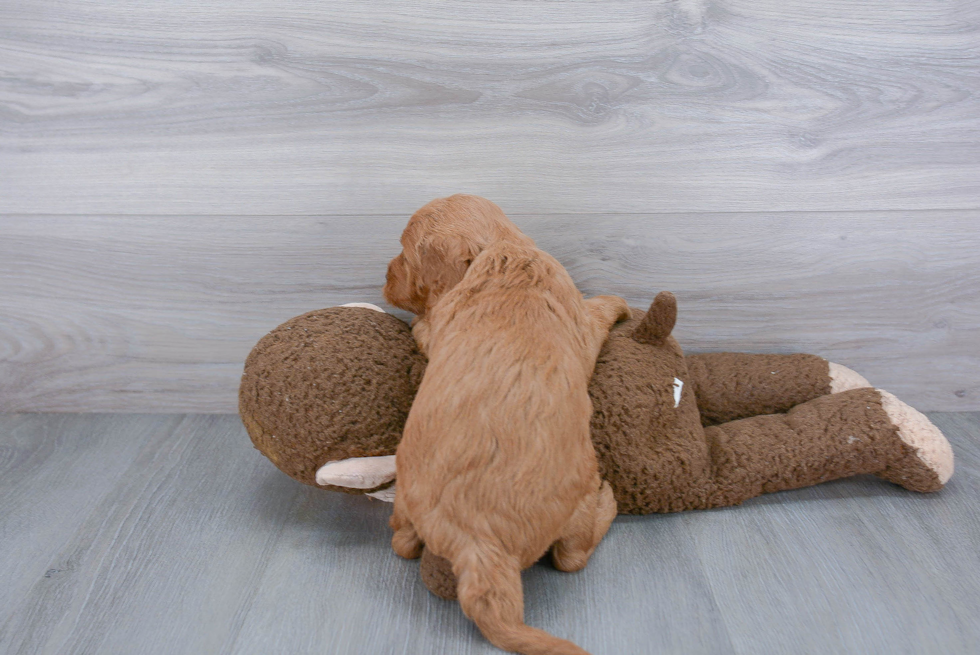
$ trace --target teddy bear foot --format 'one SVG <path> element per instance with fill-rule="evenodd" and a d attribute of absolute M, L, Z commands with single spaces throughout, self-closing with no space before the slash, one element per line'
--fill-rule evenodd
<path fill-rule="evenodd" d="M 421 556 L 420 569 L 422 580 L 431 593 L 439 597 L 449 600 L 457 600 L 457 589 L 455 576 L 452 570 L 452 566 L 448 559 L 437 556 L 427 549 L 424 549 Z"/>
<path fill-rule="evenodd" d="M 861 375 L 849 368 L 833 362 L 828 362 L 831 394 L 834 394 L 853 389 L 871 387 L 871 384 Z"/>
<path fill-rule="evenodd" d="M 899 437 L 906 446 L 904 457 L 876 475 L 905 488 L 919 492 L 930 492 L 940 490 L 952 476 L 954 468 L 954 458 L 951 446 L 943 434 L 927 417 L 888 392 L 879 390 L 882 407 L 896 428 Z"/>

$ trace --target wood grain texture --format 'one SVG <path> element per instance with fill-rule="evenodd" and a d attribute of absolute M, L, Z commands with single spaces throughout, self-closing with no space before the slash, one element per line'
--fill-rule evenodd
<path fill-rule="evenodd" d="M 0 213 L 129 214 L 314 214 L 409 213 L 433 197 L 462 190 L 492 197 L 513 213 L 858 210 L 980 208 L 980 6 L 976 2 L 731 0 L 495 1 L 481 3 L 318 1 L 222 0 L 213 2 L 115 3 L 22 0 L 0 6 Z"/>
<path fill-rule="evenodd" d="M 77 567 L 79 552 L 70 552 L 59 562 L 50 561 L 51 549 L 61 548 L 66 538 L 81 527 L 86 517 L 112 494 L 120 480 L 135 462 L 146 442 L 170 435 L 180 418 L 172 416 L 116 418 L 99 415 L 82 418 L 69 415 L 52 416 L 44 420 L 32 415 L 8 415 L 0 418 L 0 494 L 3 506 L 0 533 L 0 552 L 3 560 L 16 566 L 0 566 L 0 608 L 9 608 L 18 603 L 38 580 L 57 577 Z"/>
<path fill-rule="evenodd" d="M 282 321 L 307 311 L 358 300 L 384 304 L 380 291 L 387 260 L 399 251 L 398 238 L 406 217 L 66 217 L 0 216 L 0 411 L 167 411 L 234 412 L 243 360 L 259 338 Z M 662 288 L 676 292 L 681 306 L 676 334 L 687 351 L 812 352 L 853 368 L 923 411 L 980 408 L 980 212 L 943 211 L 828 214 L 612 215 L 516 216 L 514 221 L 564 264 L 585 294 L 618 293 L 643 309 Z"/>
<path fill-rule="evenodd" d="M 691 529 L 716 602 L 726 610 L 726 624 L 739 626 L 732 639 L 737 652 L 871 653 L 974 652 L 980 636 L 975 617 L 980 605 L 976 582 L 962 576 L 980 569 L 980 552 L 974 547 L 980 537 L 980 517 L 975 508 L 980 491 L 980 423 L 978 414 L 932 414 L 932 418 L 953 443 L 957 469 L 945 493 L 926 496 L 903 494 L 871 477 L 840 481 L 783 494 L 762 496 L 745 504 L 754 511 L 725 510 L 724 535 L 718 535 L 718 525 L 699 525 Z"/>
<path fill-rule="evenodd" d="M 241 654 L 496 653 L 454 604 L 429 595 L 420 581 L 417 563 L 399 559 L 389 550 L 388 504 L 299 486 L 253 450 L 236 416 L 0 415 L 0 581 L 12 583 L 0 587 L 0 652 L 40 654 Z M 586 570 L 567 575 L 540 564 L 524 573 L 528 623 L 572 639 L 596 655 L 627 653 L 755 654 L 760 653 L 973 653 L 980 638 L 980 557 L 975 546 L 980 539 L 980 413 L 931 414 L 953 443 L 958 468 L 948 487 L 933 496 L 916 494 L 869 476 L 755 498 L 737 508 L 617 519 Z"/>
<path fill-rule="evenodd" d="M 274 499 L 287 507 L 299 489 L 274 479 L 267 488 L 238 486 L 244 480 L 252 480 L 264 464 L 240 441 L 241 427 L 232 417 L 118 417 L 108 419 L 115 424 L 100 445 L 104 455 L 111 456 L 114 449 L 135 441 L 140 447 L 139 457 L 114 486 L 75 526 L 60 526 L 62 538 L 46 544 L 45 557 L 35 558 L 48 566 L 49 574 L 34 576 L 33 585 L 13 604 L 22 610 L 6 616 L 0 633 L 0 651 L 13 653 L 124 653 L 124 652 L 217 653 L 227 639 L 227 631 L 235 631 L 264 570 L 265 562 L 280 535 L 283 517 L 268 503 Z M 170 430 L 148 436 L 133 432 L 130 426 L 170 419 Z M 98 466 L 88 468 L 65 453 L 59 463 L 71 469 L 72 476 L 91 476 L 99 472 Z M 62 497 L 75 493 L 71 479 L 52 486 Z M 33 417 L 35 424 L 45 425 L 50 420 L 41 416 Z M 75 419 L 84 425 L 93 418 Z"/>

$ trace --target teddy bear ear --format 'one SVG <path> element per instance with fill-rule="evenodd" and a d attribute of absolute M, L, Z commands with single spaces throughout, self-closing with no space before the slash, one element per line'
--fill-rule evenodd
<path fill-rule="evenodd" d="M 638 342 L 653 345 L 661 345 L 670 335 L 676 323 L 677 311 L 677 304 L 675 296 L 667 291 L 662 291 L 655 298 L 648 311 L 632 333 L 632 338 Z"/>

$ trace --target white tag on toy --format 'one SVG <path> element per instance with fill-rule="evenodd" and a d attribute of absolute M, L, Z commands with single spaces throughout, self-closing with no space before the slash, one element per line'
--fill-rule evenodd
<path fill-rule="evenodd" d="M 674 406 L 675 408 L 679 406 L 681 399 L 682 391 L 684 382 L 679 379 L 675 377 L 674 379 L 673 386 Z"/>

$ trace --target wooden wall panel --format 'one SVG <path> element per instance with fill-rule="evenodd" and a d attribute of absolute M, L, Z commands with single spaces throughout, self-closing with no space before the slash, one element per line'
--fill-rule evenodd
<path fill-rule="evenodd" d="M 644 0 L 451 2 L 322 0 L 107 3 L 90 0 L 13 0 L 0 5 L 0 410 L 231 411 L 241 360 L 261 334 L 293 314 L 353 299 L 379 300 L 381 276 L 405 217 L 433 197 L 466 190 L 495 200 L 565 262 L 585 291 L 623 293 L 639 304 L 660 288 L 673 288 L 683 300 L 679 332 L 691 349 L 811 350 L 840 359 L 924 409 L 980 409 L 977 214 L 980 203 L 980 4 L 963 1 Z"/>
<path fill-rule="evenodd" d="M 352 301 L 383 303 L 380 292 L 387 260 L 396 253 L 405 216 L 241 217 L 0 216 L 0 411 L 144 411 L 235 412 L 237 385 L 245 355 L 263 334 L 286 319 L 306 311 Z M 517 215 L 513 220 L 563 262 L 586 294 L 618 293 L 643 308 L 661 288 L 675 291 L 681 303 L 676 334 L 687 349 L 815 353 L 851 366 L 922 410 L 980 410 L 980 211 L 898 212 L 877 213 Z"/>
<path fill-rule="evenodd" d="M 471 3 L 401 2 L 232 0 L 123 3 L 34 0 L 4 3 L 0 13 L 0 213 L 306 215 L 410 212 L 433 197 L 463 190 L 492 198 L 514 212 L 648 212 L 942 209 L 980 207 L 980 6 L 976 2 L 723 0 L 497 1 Z"/>

